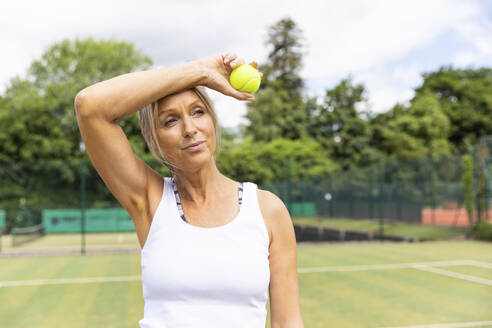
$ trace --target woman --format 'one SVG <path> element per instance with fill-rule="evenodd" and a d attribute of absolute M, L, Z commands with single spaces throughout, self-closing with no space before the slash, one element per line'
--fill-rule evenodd
<path fill-rule="evenodd" d="M 75 99 L 76 114 L 83 141 L 94 166 L 106 185 L 132 218 L 142 250 L 141 256 L 143 292 L 145 302 L 144 318 L 139 321 L 140 327 L 249 327 L 265 327 L 266 316 L 267 288 L 270 296 L 271 328 L 303 327 L 299 302 L 296 242 L 291 218 L 282 201 L 271 192 L 261 190 L 252 182 L 239 183 L 225 176 L 217 169 L 214 156 L 219 136 L 218 124 L 214 109 L 203 87 L 207 87 L 240 100 L 254 100 L 252 95 L 233 89 L 228 79 L 234 67 L 245 63 L 234 52 L 201 59 L 174 66 L 125 74 L 92 85 L 79 92 Z M 154 156 L 171 169 L 172 177 L 162 177 L 134 154 L 124 133 L 115 121 L 138 111 L 143 135 Z"/>

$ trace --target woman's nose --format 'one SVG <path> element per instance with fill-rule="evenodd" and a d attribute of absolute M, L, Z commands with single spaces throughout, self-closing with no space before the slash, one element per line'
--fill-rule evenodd
<path fill-rule="evenodd" d="M 197 133 L 197 129 L 196 126 L 191 117 L 185 116 L 183 119 L 183 132 L 184 136 L 188 136 L 193 135 Z"/>

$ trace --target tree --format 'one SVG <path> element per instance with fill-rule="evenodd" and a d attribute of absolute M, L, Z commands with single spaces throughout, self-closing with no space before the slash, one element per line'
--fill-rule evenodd
<path fill-rule="evenodd" d="M 323 105 L 317 106 L 314 100 L 308 101 L 307 106 L 309 110 L 310 122 L 309 132 L 312 137 L 323 145 L 327 149 L 331 150 L 331 155 L 334 160 L 342 166 L 344 170 L 354 166 L 364 166 L 370 164 L 373 159 L 378 156 L 376 150 L 371 148 L 370 144 L 371 138 L 371 128 L 367 120 L 361 117 L 364 112 L 358 110 L 357 107 L 368 103 L 365 88 L 363 84 L 354 85 L 351 78 L 345 78 L 331 90 L 327 90 L 325 96 Z"/>
<path fill-rule="evenodd" d="M 270 27 L 266 44 L 272 48 L 269 53 L 267 62 L 258 67 L 264 74 L 255 102 L 248 104 L 248 110 L 246 117 L 250 123 L 246 128 L 246 135 L 252 136 L 255 141 L 270 141 L 276 138 L 298 139 L 306 135 L 308 117 L 305 105 L 302 98 L 304 83 L 299 74 L 302 64 L 302 54 L 301 47 L 302 31 L 298 28 L 293 20 L 289 18 L 284 18 L 274 25 Z"/>
<path fill-rule="evenodd" d="M 152 64 L 151 60 L 134 49 L 133 45 L 127 43 L 108 40 L 97 41 L 89 38 L 72 42 L 66 39 L 50 47 L 40 58 L 32 63 L 25 78 L 16 77 L 12 79 L 3 97 L 0 121 L 0 152 L 3 160 L 42 159 L 60 159 L 79 158 L 83 156 L 80 150 L 81 139 L 74 112 L 74 99 L 79 90 L 97 82 L 132 71 L 146 69 Z M 138 152 L 143 152 L 143 143 L 137 141 L 134 137 L 141 139 L 137 115 L 133 115 L 124 119 L 119 122 Z"/>
<path fill-rule="evenodd" d="M 74 99 L 78 91 L 94 83 L 132 71 L 146 69 L 151 65 L 151 60 L 133 48 L 132 44 L 107 40 L 98 41 L 90 39 L 70 41 L 66 39 L 52 46 L 37 60 L 31 64 L 25 77 L 13 77 L 4 95 L 0 96 L 0 180 L 2 181 L 1 208 L 14 208 L 21 197 L 27 197 L 26 206 L 78 206 L 80 199 L 79 191 L 76 187 L 79 177 L 79 164 L 72 159 L 89 158 L 80 148 L 81 139 L 76 120 L 74 106 Z M 134 151 L 142 157 L 145 152 L 145 143 L 141 135 L 137 115 L 135 114 L 118 121 L 128 137 Z M 102 199 L 103 194 L 114 200 L 105 186 L 99 183 L 88 183 L 88 203 Z M 93 169 L 86 178 L 95 182 L 100 178 Z M 40 219 L 39 207 L 35 215 Z M 8 212 L 7 218 L 12 218 L 12 214 Z"/>
<path fill-rule="evenodd" d="M 275 182 L 282 182 L 287 180 L 287 175 L 286 164 L 290 158 L 292 165 L 290 174 L 292 181 L 314 179 L 331 173 L 339 169 L 338 165 L 331 160 L 326 150 L 316 141 L 309 139 L 300 139 L 294 140 L 279 138 L 269 142 L 260 142 L 254 141 L 251 137 L 247 137 L 244 141 L 235 143 L 226 140 L 223 146 L 223 150 L 220 154 L 217 161 L 220 169 L 224 174 L 240 181 L 252 181 L 260 185 Z"/>
<path fill-rule="evenodd" d="M 374 129 L 372 144 L 389 156 L 401 158 L 409 158 L 448 155 L 453 152 L 453 147 L 448 141 L 450 130 L 450 123 L 448 118 L 441 109 L 438 101 L 434 95 L 428 91 L 413 99 L 410 106 L 406 107 L 400 104 L 395 105 L 390 112 L 378 116 L 371 121 Z"/>
<path fill-rule="evenodd" d="M 427 92 L 434 94 L 437 99 L 442 110 L 449 120 L 451 125 L 450 130 L 449 140 L 455 147 L 458 152 L 462 153 L 469 150 L 471 146 L 478 142 L 479 137 L 492 134 L 492 84 L 492 69 L 487 68 L 473 69 L 454 69 L 451 67 L 442 67 L 438 71 L 429 73 L 423 74 L 424 80 L 422 87 L 416 89 L 415 98 L 425 97 Z"/>

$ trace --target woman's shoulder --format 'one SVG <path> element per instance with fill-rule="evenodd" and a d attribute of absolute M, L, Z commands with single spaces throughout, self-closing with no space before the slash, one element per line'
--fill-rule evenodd
<path fill-rule="evenodd" d="M 257 193 L 258 199 L 261 210 L 270 215 L 275 215 L 287 211 L 288 211 L 283 201 L 276 195 L 270 191 L 257 188 Z"/>
<path fill-rule="evenodd" d="M 263 217 L 268 228 L 269 232 L 270 242 L 276 233 L 283 231 L 287 228 L 292 225 L 292 221 L 289 213 L 284 203 L 278 196 L 271 192 L 267 190 L 263 190 L 258 188 L 257 191 L 259 206 Z"/>

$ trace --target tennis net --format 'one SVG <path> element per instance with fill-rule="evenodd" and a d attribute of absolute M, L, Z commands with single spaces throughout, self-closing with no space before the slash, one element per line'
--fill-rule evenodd
<path fill-rule="evenodd" d="M 11 232 L 12 240 L 12 246 L 14 247 L 19 246 L 37 239 L 45 235 L 45 228 L 43 224 L 38 224 L 38 225 L 26 227 L 19 228 L 12 228 Z"/>

